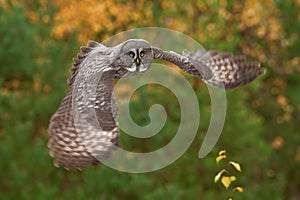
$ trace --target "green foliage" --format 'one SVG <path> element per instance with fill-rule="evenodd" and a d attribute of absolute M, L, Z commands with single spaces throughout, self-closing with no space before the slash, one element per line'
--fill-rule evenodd
<path fill-rule="evenodd" d="M 35 27 L 29 28 L 30 24 L 27 18 L 25 17 L 24 12 L 21 7 L 12 6 L 10 12 L 0 9 L 0 21 L 1 25 L 0 30 L 1 39 L 0 50 L 0 58 L 2 66 L 0 70 L 1 75 L 7 79 L 12 79 L 16 78 L 21 79 L 32 79 L 33 74 L 36 69 L 36 64 L 32 62 L 37 54 L 37 48 L 38 44 L 36 38 L 32 35 L 37 35 L 37 31 Z M 27 47 L 24 49 L 20 47 Z M 30 50 L 27 49 L 30 48 Z"/>
<path fill-rule="evenodd" d="M 255 57 L 264 54 L 267 58 L 259 58 L 267 69 L 265 77 L 248 86 L 227 92 L 227 118 L 221 137 L 213 151 L 203 159 L 198 159 L 198 152 L 210 119 L 210 100 L 207 90 L 199 80 L 186 76 L 196 90 L 201 112 L 201 121 L 197 137 L 186 153 L 175 162 L 161 170 L 145 174 L 131 174 L 119 172 L 102 165 L 98 167 L 88 167 L 83 171 L 58 169 L 54 167 L 46 145 L 48 137 L 47 128 L 50 117 L 56 110 L 67 89 L 66 80 L 69 74 L 68 69 L 81 44 L 77 42 L 75 33 L 59 39 L 53 36 L 54 20 L 57 8 L 49 1 L 35 1 L 12 3 L 17 1 L 2 1 L 6 6 L 0 6 L 0 156 L 0 199 L 184 199 L 229 199 L 227 191 L 212 182 L 217 170 L 215 159 L 220 149 L 226 149 L 231 160 L 238 161 L 243 167 L 242 175 L 238 177 L 239 184 L 243 186 L 245 192 L 233 194 L 233 199 L 299 199 L 300 181 L 300 146 L 299 123 L 300 119 L 299 66 L 300 60 L 299 56 L 300 46 L 299 5 L 293 1 L 275 1 L 276 15 L 282 30 L 279 38 L 269 39 L 270 32 L 263 37 L 256 36 L 260 24 L 242 29 L 243 24 L 240 19 L 242 10 L 241 1 L 186 1 L 185 6 L 179 5 L 180 1 L 154 1 L 150 10 L 154 19 L 149 24 L 175 28 L 184 32 L 212 48 L 237 52 L 241 49 Z M 124 134 L 120 137 L 124 147 L 139 152 L 152 151 L 165 145 L 174 137 L 180 121 L 180 108 L 177 101 L 169 101 L 175 96 L 162 87 L 155 88 L 143 87 L 138 91 L 139 99 L 131 102 L 131 114 L 137 123 L 143 125 L 149 123 L 148 110 L 151 105 L 158 103 L 164 106 L 169 116 L 166 125 L 159 134 L 150 139 L 134 139 Z M 231 13 L 232 18 L 224 18 L 223 11 Z M 268 12 L 268 7 L 264 7 L 264 11 Z M 250 46 L 252 51 L 246 51 Z"/>

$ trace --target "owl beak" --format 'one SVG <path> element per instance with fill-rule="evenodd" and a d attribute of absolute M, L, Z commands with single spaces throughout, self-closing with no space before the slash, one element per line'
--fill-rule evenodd
<path fill-rule="evenodd" d="M 140 58 L 136 58 L 136 60 L 135 61 L 138 66 L 140 63 Z"/>

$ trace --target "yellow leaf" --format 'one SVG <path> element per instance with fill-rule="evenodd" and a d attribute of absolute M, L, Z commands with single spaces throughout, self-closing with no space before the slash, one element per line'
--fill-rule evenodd
<path fill-rule="evenodd" d="M 240 164 L 236 162 L 230 161 L 229 164 L 233 166 L 237 171 L 241 172 L 242 171 L 241 168 Z"/>
<path fill-rule="evenodd" d="M 223 173 L 227 171 L 224 169 L 220 171 L 214 178 L 214 182 L 216 183 L 220 178 Z"/>
<path fill-rule="evenodd" d="M 230 178 L 231 182 L 235 181 L 236 179 L 236 177 L 235 176 L 231 176 Z"/>
<path fill-rule="evenodd" d="M 226 150 L 223 150 L 219 151 L 218 155 L 221 156 L 221 155 L 225 155 L 226 154 Z"/>
<path fill-rule="evenodd" d="M 232 182 L 236 180 L 235 176 L 229 176 L 231 177 L 227 176 L 223 176 L 221 179 L 222 184 L 223 184 L 226 189 L 229 187 Z"/>
<path fill-rule="evenodd" d="M 226 158 L 226 155 L 218 155 L 220 156 L 216 157 L 216 161 L 218 164 L 221 160 Z"/>
<path fill-rule="evenodd" d="M 219 172 L 214 178 L 214 181 L 215 183 L 220 179 L 221 175 Z"/>
<path fill-rule="evenodd" d="M 237 191 L 241 193 L 242 191 L 243 193 L 243 188 L 241 187 L 236 187 L 232 190 L 234 191 Z"/>

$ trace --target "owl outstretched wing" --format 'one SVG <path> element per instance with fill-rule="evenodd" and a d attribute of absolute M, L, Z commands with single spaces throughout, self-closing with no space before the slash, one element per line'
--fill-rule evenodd
<path fill-rule="evenodd" d="M 205 82 L 211 85 L 227 89 L 233 88 L 238 86 L 247 84 L 261 75 L 265 72 L 258 61 L 254 61 L 247 62 L 245 56 L 241 55 L 237 56 L 233 56 L 233 54 L 225 52 L 211 51 L 200 50 L 196 52 L 190 52 L 186 50 L 181 55 L 175 52 L 169 51 L 165 51 L 157 47 L 153 47 L 154 58 L 163 60 L 168 61 L 180 67 L 184 71 L 188 73 L 196 76 L 200 78 Z"/>
<path fill-rule="evenodd" d="M 66 169 L 75 168 L 81 169 L 88 165 L 94 165 L 100 162 L 98 160 L 107 158 L 118 144 L 118 136 L 119 138 L 117 119 L 117 108 L 113 92 L 115 71 L 111 70 L 109 60 L 105 59 L 110 50 L 103 45 L 95 42 L 89 42 L 87 47 L 82 47 L 81 52 L 76 59 L 74 59 L 72 70 L 72 74 L 68 80 L 69 85 L 69 89 L 67 94 L 64 98 L 59 108 L 50 120 L 50 124 L 48 130 L 50 137 L 48 141 L 48 146 L 50 150 L 50 155 L 55 158 L 54 165 L 58 167 L 63 165 Z M 89 109 L 95 110 L 97 125 L 93 124 L 90 116 Z M 97 60 L 92 54 L 97 51 Z M 93 86 L 96 91 L 91 91 Z M 103 52 L 103 59 L 100 57 Z M 90 56 L 92 59 L 87 58 Z"/>
<path fill-rule="evenodd" d="M 134 75 L 139 72 L 145 72 L 149 67 L 153 59 L 160 59 L 171 62 L 179 66 L 183 70 L 202 79 L 207 83 L 218 87 L 227 89 L 246 84 L 250 82 L 265 72 L 257 61 L 246 62 L 245 56 L 233 56 L 233 54 L 214 51 L 206 51 L 202 50 L 195 52 L 184 51 L 182 55 L 172 52 L 168 52 L 156 47 L 151 47 L 147 41 L 137 40 L 129 40 L 114 47 L 107 47 L 99 43 L 93 41 L 89 42 L 87 47 L 82 47 L 81 52 L 73 61 L 72 74 L 68 80 L 69 89 L 59 108 L 51 119 L 48 130 L 50 137 L 48 143 L 50 150 L 50 154 L 55 158 L 54 162 L 55 166 L 63 166 L 68 169 L 76 167 L 80 169 L 88 165 L 94 165 L 107 158 L 118 145 L 118 140 L 119 136 L 117 118 L 117 107 L 113 91 L 114 83 L 114 79 Z"/>

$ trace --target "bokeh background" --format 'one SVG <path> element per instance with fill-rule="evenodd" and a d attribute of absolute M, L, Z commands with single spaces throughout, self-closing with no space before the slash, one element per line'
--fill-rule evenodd
<path fill-rule="evenodd" d="M 194 0 L 176 1 L 118 0 L 0 0 L 0 199 L 229 199 L 284 199 L 295 200 L 300 198 L 300 56 L 300 1 L 263 0 L 259 1 L 253 0 L 238 1 L 214 0 L 200 1 Z M 198 152 L 210 119 L 210 101 L 206 87 L 200 80 L 185 74 L 197 93 L 201 111 L 201 122 L 196 139 L 186 153 L 174 163 L 161 170 L 145 174 L 132 174 L 119 172 L 105 166 L 89 167 L 83 171 L 58 169 L 54 167 L 46 145 L 48 137 L 47 130 L 49 119 L 58 107 L 67 89 L 66 80 L 69 74 L 72 59 L 83 45 L 90 39 L 102 41 L 119 32 L 134 28 L 147 26 L 164 27 L 185 33 L 199 42 L 207 49 L 215 49 L 246 54 L 249 58 L 261 61 L 267 72 L 262 78 L 247 86 L 232 90 L 227 92 L 228 110 L 224 129 L 219 141 L 210 154 L 203 159 L 198 159 Z M 121 142 L 126 149 L 143 152 L 160 148 L 172 140 L 180 122 L 180 109 L 177 101 L 171 102 L 168 98 L 175 98 L 172 93 L 161 87 L 154 89 L 145 86 L 137 91 L 139 97 L 132 100 L 130 112 L 137 123 L 142 125 L 149 123 L 148 108 L 154 103 L 162 104 L 167 111 L 169 119 L 163 132 L 150 139 L 135 139 L 122 134 Z M 220 182 L 214 183 L 214 176 L 223 168 L 228 168 L 227 164 L 216 164 L 215 158 L 222 149 L 227 151 L 228 158 L 241 164 L 243 172 L 234 174 L 237 178 L 227 191 Z M 241 186 L 245 190 L 241 193 L 231 191 L 234 186 Z"/>

